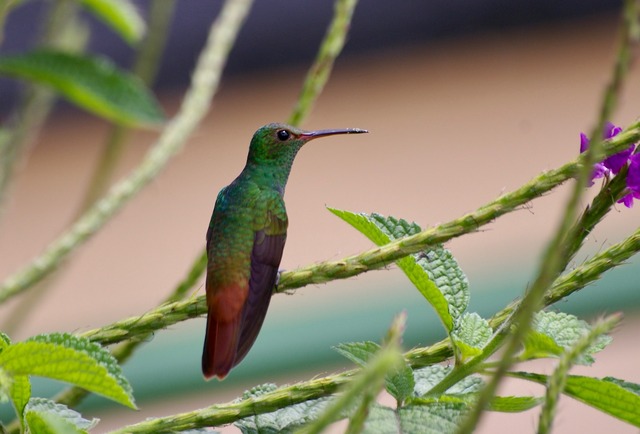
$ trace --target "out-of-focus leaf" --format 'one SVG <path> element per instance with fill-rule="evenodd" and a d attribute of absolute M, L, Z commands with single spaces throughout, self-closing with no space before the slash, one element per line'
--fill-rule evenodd
<path fill-rule="evenodd" d="M 433 365 L 423 368 L 414 370 L 415 385 L 414 396 L 420 397 L 425 394 L 446 377 L 452 370 L 452 366 Z M 446 391 L 447 394 L 461 395 L 478 392 L 482 387 L 484 383 L 480 376 L 471 375 L 458 382 Z"/>
<path fill-rule="evenodd" d="M 130 0 L 82 0 L 82 5 L 122 37 L 128 44 L 133 44 L 140 41 L 145 31 L 146 26 L 135 5 Z"/>
<path fill-rule="evenodd" d="M 56 50 L 38 50 L 29 53 L 0 57 L 0 74 L 12 76 L 50 86 L 70 101 L 95 114 L 125 126 L 143 126 L 150 127 L 159 125 L 164 119 L 161 108 L 151 93 L 137 77 L 120 70 L 105 58 L 78 55 Z"/>
<path fill-rule="evenodd" d="M 386 380 L 386 389 L 398 402 L 402 402 L 413 393 L 415 382 L 412 370 L 405 362 L 402 368 L 395 373 L 387 375 Z M 374 342 L 367 341 L 365 342 L 341 343 L 334 347 L 336 351 L 361 367 L 365 366 L 368 361 L 376 352 L 380 350 L 380 345 Z"/>

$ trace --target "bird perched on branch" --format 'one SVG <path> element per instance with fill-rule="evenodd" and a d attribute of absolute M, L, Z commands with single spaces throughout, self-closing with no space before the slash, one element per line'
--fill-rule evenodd
<path fill-rule="evenodd" d="M 218 194 L 206 237 L 207 264 L 206 293 L 208 309 L 206 333 L 202 358 L 202 370 L 205 378 L 217 377 L 223 379 L 245 356 L 255 341 L 264 320 L 278 275 L 278 270 L 284 247 L 288 222 L 283 196 L 294 158 L 302 146 L 313 139 L 340 134 L 355 134 L 368 132 L 361 129 L 341 129 L 306 131 L 287 125 L 274 123 L 262 127 L 256 131 L 251 141 L 246 165 L 238 177 Z"/>

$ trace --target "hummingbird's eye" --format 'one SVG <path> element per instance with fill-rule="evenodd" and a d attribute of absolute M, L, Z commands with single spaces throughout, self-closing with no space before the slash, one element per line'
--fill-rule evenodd
<path fill-rule="evenodd" d="M 285 141 L 289 139 L 290 135 L 289 131 L 282 129 L 280 130 L 278 130 L 276 134 L 278 139 L 281 141 Z"/>

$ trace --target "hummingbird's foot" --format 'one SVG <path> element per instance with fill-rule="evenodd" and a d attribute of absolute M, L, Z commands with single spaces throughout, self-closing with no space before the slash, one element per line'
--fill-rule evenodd
<path fill-rule="evenodd" d="M 275 285 L 274 292 L 282 292 L 285 294 L 292 295 L 294 292 L 294 290 L 284 291 L 279 291 L 278 287 L 280 280 L 281 274 L 287 270 L 281 269 L 277 273 Z"/>
<path fill-rule="evenodd" d="M 276 289 L 277 289 L 280 281 L 281 274 L 287 270 L 284 269 L 279 269 L 277 273 L 275 284 Z"/>

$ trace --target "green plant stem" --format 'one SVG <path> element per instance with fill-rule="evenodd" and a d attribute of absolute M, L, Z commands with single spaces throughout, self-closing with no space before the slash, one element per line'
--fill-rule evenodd
<path fill-rule="evenodd" d="M 340 387 L 348 382 L 357 371 L 351 371 L 344 373 L 312 380 L 284 387 L 257 397 L 249 398 L 224 404 L 218 404 L 203 409 L 162 418 L 148 420 L 113 431 L 109 434 L 140 433 L 175 431 L 215 426 L 231 423 L 242 418 L 272 412 L 281 408 L 336 393 Z M 386 372 L 395 366 L 401 356 L 398 352 L 402 318 L 395 320 L 390 333 L 392 337 L 386 340 L 389 342 L 379 354 L 378 362 L 369 372 L 365 372 L 362 376 L 369 378 L 369 374 L 376 375 L 382 370 Z"/>
<path fill-rule="evenodd" d="M 192 288 L 206 267 L 206 255 L 195 262 L 183 280 L 179 283 L 171 294 L 166 298 L 165 303 L 169 303 L 177 301 L 183 298 L 189 289 Z M 129 359 L 142 342 L 144 342 L 153 334 L 153 330 L 146 334 L 137 335 L 133 338 L 121 342 L 110 351 L 120 365 Z M 69 407 L 74 407 L 87 396 L 91 393 L 85 389 L 77 387 L 71 387 L 64 390 L 54 397 L 54 400 Z"/>
<path fill-rule="evenodd" d="M 142 315 L 133 317 L 116 322 L 98 329 L 90 330 L 80 335 L 104 345 L 115 343 L 145 335 L 188 319 L 198 317 L 206 313 L 206 303 L 204 295 L 193 299 L 183 300 L 165 304 Z M 544 305 L 548 306 L 579 290 L 597 279 L 605 272 L 624 263 L 640 250 L 640 227 L 631 236 L 601 252 L 570 272 L 558 278 L 543 299 Z M 451 355 L 451 349 L 447 339 L 428 347 L 416 349 L 410 351 L 405 355 L 414 367 L 424 366 L 442 361 Z M 496 329 L 510 317 L 522 301 L 517 300 L 496 314 L 489 322 L 492 328 Z M 187 287 L 191 282 L 186 278 L 182 287 Z M 192 267 L 192 275 L 196 276 L 199 271 Z M 312 283 L 313 279 L 308 279 L 307 284 Z"/>
<path fill-rule="evenodd" d="M 114 185 L 103 199 L 95 204 L 64 233 L 50 244 L 33 262 L 7 279 L 0 287 L 0 302 L 26 289 L 49 274 L 76 248 L 87 240 L 124 206 L 128 201 L 154 178 L 178 151 L 206 113 L 211 99 L 217 87 L 229 51 L 251 3 L 249 0 L 225 2 L 220 18 L 212 28 L 206 47 L 198 61 L 192 80 L 192 84 L 185 97 L 178 113 L 166 126 L 157 142 L 130 176 Z"/>
<path fill-rule="evenodd" d="M 319 50 L 316 59 L 309 71 L 305 80 L 299 97 L 291 115 L 289 118 L 288 123 L 295 126 L 300 126 L 304 121 L 310 112 L 313 105 L 322 91 L 331 73 L 335 60 L 341 52 L 344 46 L 355 8 L 357 4 L 357 0 L 337 0 L 334 5 L 334 16 Z"/>
<path fill-rule="evenodd" d="M 146 36 L 139 47 L 132 72 L 142 80 L 147 86 L 151 86 L 155 79 L 166 42 L 175 5 L 175 0 L 154 0 L 151 4 L 149 14 L 149 25 Z M 102 156 L 90 182 L 84 198 L 81 205 L 78 217 L 99 199 L 107 189 L 117 165 L 121 158 L 125 143 L 130 129 L 120 125 L 114 125 L 111 129 Z"/>
<path fill-rule="evenodd" d="M 577 170 L 583 165 L 585 153 L 575 160 L 557 169 L 541 174 L 514 191 L 506 194 L 468 214 L 444 224 L 423 231 L 416 234 L 338 261 L 330 261 L 301 268 L 281 275 L 276 292 L 280 292 L 301 287 L 310 283 L 314 284 L 351 277 L 370 270 L 382 268 L 403 257 L 423 250 L 429 246 L 442 243 L 466 233 L 472 232 L 511 211 L 544 194 L 575 175 Z M 612 145 L 617 150 L 625 149 L 623 144 L 618 147 L 618 143 L 632 143 L 640 138 L 640 131 L 635 124 L 632 129 L 617 136 L 605 145 L 606 155 L 610 155 Z"/>
<path fill-rule="evenodd" d="M 537 434 L 548 434 L 551 430 L 552 423 L 556 413 L 558 400 L 565 387 L 569 371 L 579 357 L 601 336 L 611 331 L 622 319 L 622 315 L 618 313 L 609 316 L 593 324 L 591 330 L 581 338 L 569 349 L 563 353 L 558 362 L 558 366 L 550 377 L 547 386 L 544 403 L 539 418 Z"/>
<path fill-rule="evenodd" d="M 36 137 L 48 115 L 54 103 L 54 94 L 47 88 L 36 85 L 27 85 L 24 91 L 17 110 L 10 119 L 10 125 L 0 139 L 0 216 L 3 211 L 11 181 L 27 145 Z M 72 39 L 67 36 L 76 26 L 75 19 L 77 7 L 76 2 L 71 0 L 59 0 L 51 3 L 48 10 L 44 28 L 40 37 L 40 46 L 78 50 L 85 46 L 86 38 L 82 36 Z"/>
<path fill-rule="evenodd" d="M 16 7 L 20 2 L 17 0 L 0 0 L 0 45 L 1 47 L 4 37 L 4 25 L 6 21 L 6 17 L 8 16 L 12 9 Z M 0 425 L 0 431 L 2 428 Z"/>
<path fill-rule="evenodd" d="M 110 434 L 165 432 L 171 430 L 175 431 L 228 424 L 245 417 L 272 412 L 281 408 L 335 393 L 340 385 L 345 384 L 349 378 L 349 374 L 342 374 L 334 376 L 316 379 L 281 388 L 269 393 L 253 398 L 244 399 L 240 401 L 224 404 L 214 405 L 203 409 L 162 418 L 152 419 L 111 432 Z"/>

